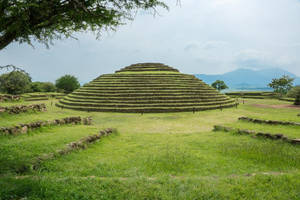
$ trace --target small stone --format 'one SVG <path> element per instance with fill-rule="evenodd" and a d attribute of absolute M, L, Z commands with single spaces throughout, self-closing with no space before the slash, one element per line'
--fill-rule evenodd
<path fill-rule="evenodd" d="M 275 135 L 275 139 L 282 139 L 283 138 L 283 134 L 275 134 L 274 137 Z"/>
<path fill-rule="evenodd" d="M 295 144 L 300 145 L 300 139 L 292 139 L 291 142 L 293 144 Z"/>
<path fill-rule="evenodd" d="M 23 126 L 21 129 L 21 133 L 23 134 L 28 132 L 28 127 L 27 126 Z"/>

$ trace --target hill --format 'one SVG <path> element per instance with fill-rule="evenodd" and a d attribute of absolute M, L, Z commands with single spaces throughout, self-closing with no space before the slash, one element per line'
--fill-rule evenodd
<path fill-rule="evenodd" d="M 260 70 L 256 70 L 246 69 L 241 68 L 224 74 L 215 75 L 197 74 L 194 75 L 198 78 L 209 84 L 213 83 L 216 80 L 223 80 L 228 85 L 231 90 L 271 90 L 271 89 L 267 87 L 268 83 L 274 78 L 278 78 L 282 76 L 283 75 L 287 75 L 296 79 L 294 80 L 295 85 L 300 85 L 300 77 L 298 77 L 294 74 L 282 69 L 278 68 L 272 68 Z"/>

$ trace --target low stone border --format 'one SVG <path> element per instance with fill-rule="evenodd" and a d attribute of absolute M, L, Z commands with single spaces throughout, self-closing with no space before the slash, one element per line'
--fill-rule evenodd
<path fill-rule="evenodd" d="M 50 100 L 46 97 L 44 98 L 38 97 L 40 98 L 29 98 L 23 99 L 26 101 L 39 101 Z"/>
<path fill-rule="evenodd" d="M 11 101 L 19 101 L 21 98 L 21 96 L 17 95 L 9 95 L 3 94 L 5 95 L 0 95 L 0 102 Z"/>
<path fill-rule="evenodd" d="M 46 126 L 60 125 L 67 124 L 79 124 L 83 123 L 85 125 L 91 125 L 92 121 L 92 118 L 90 117 L 83 118 L 79 117 L 65 117 L 67 118 L 59 119 L 44 121 L 40 121 L 24 124 L 20 124 L 16 126 L 10 127 L 0 127 L 0 134 L 5 135 L 14 135 L 25 134 L 32 130 Z"/>
<path fill-rule="evenodd" d="M 42 104 L 23 105 L 14 106 L 6 107 L 0 107 L 0 113 L 2 113 L 6 112 L 10 114 L 20 114 L 18 113 L 26 112 L 31 110 L 33 111 L 37 111 L 42 112 L 47 111 L 46 106 L 43 102 Z"/>
<path fill-rule="evenodd" d="M 289 125 L 300 126 L 300 122 L 289 122 L 281 121 L 269 120 L 265 120 L 255 119 L 247 117 L 241 117 L 237 120 L 244 121 L 246 121 L 254 123 L 263 124 L 278 125 Z"/>
<path fill-rule="evenodd" d="M 107 136 L 113 133 L 115 133 L 118 131 L 115 129 L 107 128 L 109 129 L 101 130 L 99 133 L 82 138 L 78 141 L 67 144 L 65 148 L 55 151 L 57 152 L 42 155 L 34 159 L 33 164 L 32 162 L 31 168 L 34 170 L 38 170 L 42 162 L 53 159 L 57 157 L 65 155 L 74 151 L 87 148 L 87 144 L 88 145 L 95 142 L 99 140 L 104 136 Z"/>
<path fill-rule="evenodd" d="M 277 140 L 282 140 L 289 143 L 294 144 L 300 145 L 300 139 L 290 139 L 282 134 L 275 134 L 259 132 L 256 132 L 252 130 L 247 130 L 239 129 L 228 127 L 223 126 L 215 125 L 213 131 L 217 131 L 232 132 L 240 134 L 251 135 L 257 137 L 263 137 L 268 139 Z"/>

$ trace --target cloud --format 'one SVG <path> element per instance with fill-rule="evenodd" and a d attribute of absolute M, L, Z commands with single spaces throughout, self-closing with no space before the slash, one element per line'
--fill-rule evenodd
<path fill-rule="evenodd" d="M 184 47 L 184 51 L 188 52 L 198 50 L 199 49 L 199 45 L 196 43 L 190 43 L 188 44 Z"/>
<path fill-rule="evenodd" d="M 203 42 L 190 42 L 184 47 L 184 51 L 188 52 L 195 51 L 207 51 L 216 49 L 220 49 L 225 47 L 230 44 L 229 43 L 224 41 L 207 41 Z"/>
<path fill-rule="evenodd" d="M 243 50 L 237 53 L 234 57 L 233 63 L 238 67 L 241 68 L 261 69 L 274 68 L 280 68 L 285 69 L 290 71 L 294 71 L 295 67 L 296 65 L 297 67 L 297 59 L 288 55 L 278 55 L 276 56 L 270 53 L 253 49 L 246 49 L 248 50 Z"/>
<path fill-rule="evenodd" d="M 212 0 L 212 4 L 214 7 L 225 6 L 230 5 L 234 5 L 240 2 L 240 0 Z"/>
<path fill-rule="evenodd" d="M 202 46 L 202 49 L 209 50 L 220 48 L 223 48 L 227 46 L 228 44 L 229 46 L 229 43 L 224 41 L 209 41 L 205 42 Z"/>
<path fill-rule="evenodd" d="M 265 52 L 249 49 L 251 50 L 243 50 L 237 53 L 235 57 L 234 62 L 238 67 L 247 68 L 258 69 L 263 68 L 267 68 L 273 65 L 273 64 L 270 63 L 270 59 L 268 58 L 269 54 L 268 56 Z"/>
<path fill-rule="evenodd" d="M 300 59 L 299 55 L 300 39 L 300 5 L 298 0 L 277 0 L 272 2 L 265 0 L 187 0 L 181 1 L 181 6 L 176 6 L 176 0 L 166 0 L 170 7 L 170 11 L 160 11 L 161 16 L 154 17 L 144 13 L 137 15 L 134 21 L 118 28 L 116 32 L 104 33 L 100 40 L 96 40 L 94 35 L 89 33 L 80 33 L 76 34 L 79 40 L 56 41 L 49 51 L 42 45 L 38 45 L 33 49 L 27 45 L 12 44 L 5 50 L 0 52 L 0 65 L 13 64 L 24 67 L 32 76 L 34 80 L 54 81 L 58 77 L 67 73 L 76 75 L 82 82 L 86 82 L 104 73 L 112 73 L 119 68 L 137 62 L 162 62 L 177 68 L 184 73 L 223 73 L 233 70 L 238 67 L 258 68 L 279 67 L 286 69 L 300 76 Z"/>

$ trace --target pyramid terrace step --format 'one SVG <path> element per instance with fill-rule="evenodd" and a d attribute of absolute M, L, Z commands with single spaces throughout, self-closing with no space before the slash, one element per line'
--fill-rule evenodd
<path fill-rule="evenodd" d="M 235 106 L 235 103 L 224 104 L 220 106 L 221 105 L 209 106 L 193 106 L 189 107 L 171 108 L 163 108 L 155 107 L 135 108 L 136 109 L 128 108 L 105 108 L 91 107 L 71 106 L 65 105 L 58 103 L 56 105 L 63 108 L 63 109 L 67 108 L 71 109 L 84 111 L 88 111 L 93 112 L 91 111 L 104 112 L 113 112 L 132 113 L 158 113 L 177 112 L 189 112 L 200 111 L 216 109 L 225 108 L 229 108 Z"/>
<path fill-rule="evenodd" d="M 222 94 L 215 93 L 213 94 L 206 94 L 199 92 L 190 92 L 172 93 L 165 93 L 161 92 L 153 93 L 155 92 L 143 93 L 135 93 L 137 92 L 131 93 L 110 93 L 102 92 L 104 93 L 96 92 L 98 93 L 86 92 L 77 91 L 72 93 L 77 94 L 88 96 L 121 96 L 119 97 L 126 96 L 150 96 L 148 95 L 157 96 L 190 96 L 192 95 L 201 97 L 202 96 L 206 97 L 211 97 L 222 96 Z"/>
<path fill-rule="evenodd" d="M 126 88 L 120 89 L 96 88 L 90 88 L 84 87 L 79 89 L 78 88 L 77 92 L 100 93 L 104 93 L 102 92 L 109 93 L 117 93 L 115 92 L 122 93 L 201 93 L 205 94 L 212 93 L 218 93 L 217 91 L 209 89 L 190 89 L 192 88 L 186 89 L 172 89 L 168 88 L 162 89 L 149 88 L 149 89 L 140 88 L 134 89 L 130 89 Z"/>
<path fill-rule="evenodd" d="M 147 96 L 137 97 L 133 96 L 117 97 L 113 97 L 95 96 L 90 96 L 75 94 L 74 94 L 67 96 L 76 99 L 85 99 L 104 100 L 121 100 L 125 101 L 130 100 L 135 100 L 139 101 L 144 100 L 184 100 L 188 99 L 207 100 L 228 99 L 229 97 L 221 95 L 221 96 L 212 97 L 208 97 L 202 96 L 200 98 L 197 96 Z"/>
<path fill-rule="evenodd" d="M 169 87 L 172 88 L 176 87 L 181 88 L 198 87 L 201 87 L 205 86 L 205 85 L 201 83 L 185 84 L 163 84 L 165 83 L 159 84 L 154 84 L 136 83 L 130 83 L 126 84 L 122 83 L 123 84 L 109 83 L 89 83 L 82 87 L 108 87 L 106 88 L 112 87 L 127 88 L 125 87 L 134 88 L 142 88 L 140 87 L 149 88 L 165 88 Z M 214 88 L 208 87 L 212 89 Z"/>
<path fill-rule="evenodd" d="M 80 98 L 76 97 L 67 97 L 63 100 L 65 100 L 73 102 L 77 102 L 98 103 L 124 103 L 133 104 L 131 103 L 138 104 L 148 104 L 167 103 L 195 103 L 214 102 L 220 102 L 229 100 L 233 101 L 235 101 L 231 99 L 226 97 L 225 98 L 213 99 L 191 99 L 167 100 L 160 100 L 152 99 L 148 100 L 132 99 L 108 99 L 104 98 L 100 99 L 96 99 L 83 97 Z"/>
<path fill-rule="evenodd" d="M 86 103 L 76 102 L 72 102 L 65 100 L 60 100 L 60 103 L 65 105 L 76 106 L 80 106 L 97 107 L 116 108 L 129 108 L 146 107 L 150 106 L 151 107 L 181 107 L 200 106 L 205 106 L 220 105 L 230 103 L 234 102 L 231 100 L 229 100 L 221 102 L 215 102 L 195 103 L 183 103 L 185 104 L 173 103 L 175 104 L 170 103 L 166 104 L 167 103 L 151 104 L 130 104 L 118 103 L 120 104 L 114 103 L 100 103 L 102 104 L 96 103 Z"/>

